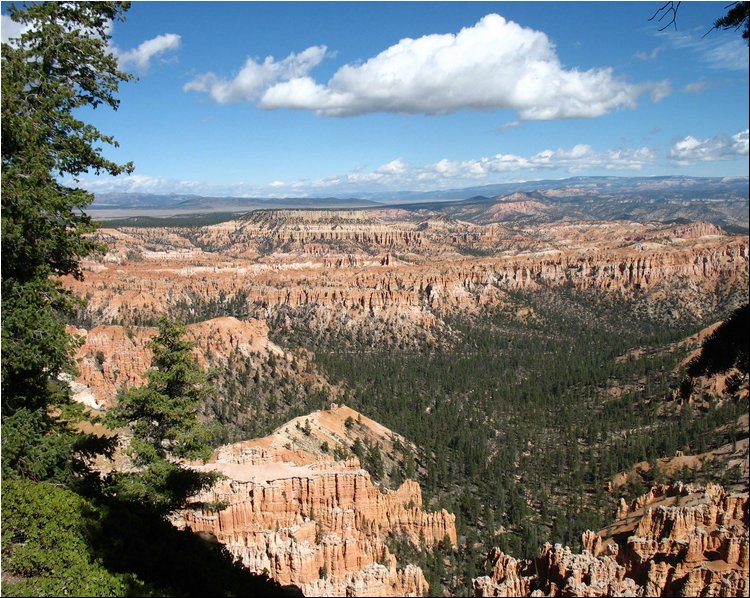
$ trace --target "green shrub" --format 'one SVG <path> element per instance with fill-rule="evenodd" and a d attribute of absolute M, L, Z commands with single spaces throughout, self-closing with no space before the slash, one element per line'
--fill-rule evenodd
<path fill-rule="evenodd" d="M 73 492 L 48 483 L 37 483 L 26 480 L 4 480 L 3 486 L 2 521 L 2 562 L 5 580 L 10 578 L 15 581 L 3 583 L 3 594 L 10 596 L 59 596 L 70 595 L 109 596 L 144 593 L 147 587 L 132 574 L 108 572 L 92 549 L 92 540 L 100 530 L 106 512 Z"/>

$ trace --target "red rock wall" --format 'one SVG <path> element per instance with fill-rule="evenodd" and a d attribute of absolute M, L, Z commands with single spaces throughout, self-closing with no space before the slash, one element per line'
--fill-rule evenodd
<path fill-rule="evenodd" d="M 422 510 L 421 490 L 415 482 L 407 481 L 396 491 L 380 491 L 355 459 L 345 462 L 326 460 L 303 464 L 291 453 L 282 449 L 259 447 L 250 441 L 223 448 L 207 468 L 222 471 L 229 478 L 196 499 L 207 501 L 224 501 L 230 505 L 220 512 L 189 510 L 182 513 L 180 524 L 195 531 L 211 533 L 250 569 L 259 572 L 265 569 L 282 584 L 295 584 L 311 595 L 354 595 L 358 596 L 424 594 L 428 588 L 420 568 L 400 566 L 384 541 L 390 532 L 407 534 L 414 543 L 430 547 L 448 538 L 452 545 L 456 544 L 455 516 L 444 511 L 430 513 Z"/>
<path fill-rule="evenodd" d="M 493 566 L 493 575 L 474 579 L 475 596 L 529 596 L 534 588 L 540 588 L 545 596 L 607 596 L 612 595 L 669 596 L 747 596 L 749 591 L 748 493 L 728 493 L 722 486 L 709 484 L 704 488 L 678 484 L 658 486 L 629 505 L 620 506 L 616 523 L 598 533 L 586 532 L 582 538 L 583 552 L 575 555 L 567 546 L 545 544 L 539 557 L 533 561 L 516 560 L 496 549 L 489 556 Z"/>
<path fill-rule="evenodd" d="M 76 352 L 78 372 L 76 381 L 87 386 L 102 406 L 110 406 L 119 392 L 144 383 L 144 375 L 151 365 L 152 351 L 146 344 L 157 332 L 156 327 L 129 327 L 105 325 L 88 330 L 71 328 L 69 331 L 82 337 L 83 342 Z M 208 320 L 188 326 L 188 337 L 196 343 L 192 353 L 201 367 L 207 366 L 207 356 L 211 356 L 212 364 L 226 363 L 227 356 L 236 351 L 246 355 L 253 353 L 283 355 L 283 351 L 268 340 L 268 327 L 266 323 L 258 320 L 241 321 L 231 317 L 225 317 Z"/>
<path fill-rule="evenodd" d="M 199 229 L 198 233 L 180 229 L 148 229 L 102 232 L 112 249 L 102 263 L 86 263 L 86 281 L 65 280 L 67 285 L 90 300 L 88 310 L 95 322 L 130 321 L 138 314 L 158 315 L 181 303 L 183 308 L 224 298 L 230 300 L 241 295 L 246 299 L 245 309 L 261 307 L 271 312 L 283 306 L 347 314 L 351 316 L 376 314 L 387 318 L 396 309 L 422 328 L 435 324 L 435 310 L 466 309 L 502 302 L 505 289 L 532 289 L 542 285 L 572 284 L 575 288 L 622 292 L 645 291 L 688 284 L 704 293 L 748 286 L 748 238 L 729 237 L 708 223 L 656 228 L 643 225 L 586 224 L 532 227 L 511 233 L 498 227 L 473 227 L 475 232 L 458 234 L 482 237 L 491 256 L 470 258 L 454 252 L 450 235 L 409 254 L 408 263 L 393 251 L 393 244 L 419 245 L 417 232 L 390 231 L 372 232 L 331 230 L 318 232 L 286 230 L 287 241 L 307 234 L 351 238 L 351 245 L 343 249 L 328 244 L 323 258 L 290 246 L 266 255 L 241 247 L 268 242 L 268 236 L 283 233 L 256 227 L 247 241 L 249 223 L 236 222 Z M 125 258 L 134 247 L 146 257 L 139 261 Z"/>

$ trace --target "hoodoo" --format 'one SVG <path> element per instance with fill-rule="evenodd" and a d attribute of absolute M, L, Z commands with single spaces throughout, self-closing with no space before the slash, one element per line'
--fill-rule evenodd
<path fill-rule="evenodd" d="M 409 479 L 395 490 L 383 490 L 375 484 L 356 458 L 340 461 L 319 457 L 303 450 L 291 450 L 278 446 L 279 438 L 273 435 L 266 438 L 224 446 L 216 451 L 212 460 L 200 468 L 219 471 L 226 477 L 209 492 L 196 496 L 197 501 L 220 506 L 213 510 L 184 510 L 174 522 L 195 531 L 210 533 L 252 572 L 267 572 L 280 583 L 298 585 L 306 595 L 351 596 L 370 596 L 427 595 L 429 588 L 420 567 L 401 563 L 388 547 L 388 536 L 405 536 L 418 548 L 430 548 L 442 542 L 457 544 L 455 516 L 446 511 L 426 512 L 423 507 L 420 486 Z"/>

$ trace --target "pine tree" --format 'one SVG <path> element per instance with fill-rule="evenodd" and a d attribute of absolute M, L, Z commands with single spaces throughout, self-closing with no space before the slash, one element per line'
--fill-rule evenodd
<path fill-rule="evenodd" d="M 118 69 L 116 59 L 107 48 L 112 20 L 121 20 L 129 2 L 51 2 L 30 4 L 21 9 L 10 4 L 7 11 L 10 19 L 29 27 L 18 39 L 2 44 L 2 442 L 3 476 L 63 480 L 70 471 L 71 455 L 78 438 L 65 424 L 72 416 L 67 385 L 59 381 L 60 374 L 73 372 L 72 354 L 76 342 L 65 332 L 65 317 L 73 314 L 77 299 L 59 283 L 58 276 L 82 277 L 79 259 L 102 248 L 85 236 L 95 228 L 83 210 L 94 199 L 90 193 L 60 183 L 64 177 L 75 179 L 85 171 L 115 175 L 132 170 L 132 164 L 119 165 L 103 157 L 101 144 L 116 144 L 115 140 L 73 115 L 78 108 L 106 105 L 116 110 L 118 83 L 132 78 Z"/>
<path fill-rule="evenodd" d="M 137 470 L 133 472 L 114 472 L 107 483 L 108 490 L 122 499 L 149 505 L 157 511 L 167 513 L 183 506 L 187 498 L 216 481 L 218 475 L 198 472 L 180 465 L 176 459 L 205 460 L 210 454 L 209 442 L 213 428 L 198 420 L 201 403 L 207 400 L 213 391 L 191 353 L 193 343 L 185 338 L 185 326 L 162 317 L 159 321 L 159 333 L 146 345 L 153 350 L 152 368 L 146 373 L 147 385 L 130 389 L 106 415 L 107 424 L 117 427 L 129 426 L 132 431 L 128 452 Z"/>
<path fill-rule="evenodd" d="M 376 442 L 369 447 L 365 457 L 365 464 L 366 468 L 375 480 L 381 480 L 385 474 L 385 468 L 381 452 L 378 443 Z"/>

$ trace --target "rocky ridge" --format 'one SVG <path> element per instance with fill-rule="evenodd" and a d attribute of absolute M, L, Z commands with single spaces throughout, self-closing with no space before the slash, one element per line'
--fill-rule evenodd
<path fill-rule="evenodd" d="M 364 447 L 377 445 L 382 459 L 384 473 L 382 482 L 390 487 L 392 482 L 390 473 L 402 467 L 404 458 L 413 457 L 418 454 L 418 448 L 403 436 L 392 431 L 381 424 L 345 405 L 334 404 L 329 409 L 313 411 L 309 414 L 295 418 L 280 426 L 264 439 L 263 443 L 269 447 L 282 448 L 303 452 L 315 458 L 326 458 L 331 455 L 342 454 L 351 455 L 351 446 L 358 441 Z M 416 473 L 417 462 L 414 463 Z"/>
<path fill-rule="evenodd" d="M 622 499 L 615 523 L 598 533 L 584 532 L 582 539 L 583 552 L 575 554 L 567 546 L 545 544 L 537 558 L 532 561 L 515 559 L 496 549 L 488 556 L 493 569 L 492 575 L 474 579 L 475 596 L 747 596 L 750 589 L 747 572 L 750 565 L 748 530 L 748 492 L 731 492 L 718 485 L 695 486 L 678 483 L 657 486 L 629 504 Z"/>
<path fill-rule="evenodd" d="M 415 545 L 428 548 L 442 542 L 456 543 L 455 516 L 444 510 L 430 513 L 423 510 L 419 484 L 408 480 L 396 490 L 383 490 L 374 484 L 356 458 L 338 461 L 301 450 L 290 450 L 279 446 L 279 437 L 272 435 L 266 438 L 224 446 L 217 450 L 209 463 L 197 468 L 216 470 L 227 476 L 210 491 L 197 496 L 195 500 L 222 505 L 218 510 L 184 510 L 174 522 L 179 526 L 213 536 L 249 569 L 258 572 L 266 570 L 279 583 L 298 585 L 306 595 L 350 596 L 425 595 L 429 590 L 421 569 L 413 565 L 401 565 L 386 543 L 387 535 L 404 535 Z"/>
<path fill-rule="evenodd" d="M 476 225 L 445 218 L 410 220 L 394 209 L 374 216 L 368 211 L 336 212 L 256 212 L 244 219 L 192 229 L 106 229 L 98 232 L 98 240 L 108 243 L 110 250 L 102 260 L 84 262 L 85 282 L 66 278 L 66 285 L 90 301 L 78 324 L 88 327 L 103 324 L 136 324 L 166 313 L 188 321 L 223 315 L 263 318 L 270 322 L 282 312 L 306 313 L 305 326 L 314 331 L 378 326 L 404 340 L 417 333 L 429 336 L 432 328 L 441 325 L 443 314 L 456 310 L 470 311 L 505 303 L 508 291 L 566 285 L 576 289 L 658 298 L 668 295 L 689 314 L 698 310 L 698 298 L 719 297 L 748 289 L 748 237 L 726 235 L 715 225 L 700 223 L 670 226 L 627 222 L 508 226 L 500 224 Z"/>
<path fill-rule="evenodd" d="M 119 393 L 144 383 L 144 374 L 151 365 L 152 351 L 146 344 L 157 332 L 157 327 L 129 327 L 105 325 L 95 327 L 90 330 L 70 327 L 69 332 L 81 337 L 82 343 L 76 351 L 78 372 L 76 382 L 84 386 L 95 398 L 94 408 L 103 408 L 111 406 Z M 245 356 L 262 357 L 272 355 L 285 359 L 291 359 L 283 350 L 268 339 L 269 328 L 265 322 L 258 320 L 241 321 L 230 316 L 208 320 L 188 326 L 188 338 L 195 343 L 193 354 L 199 366 L 226 364 L 228 355 L 236 351 Z"/>

